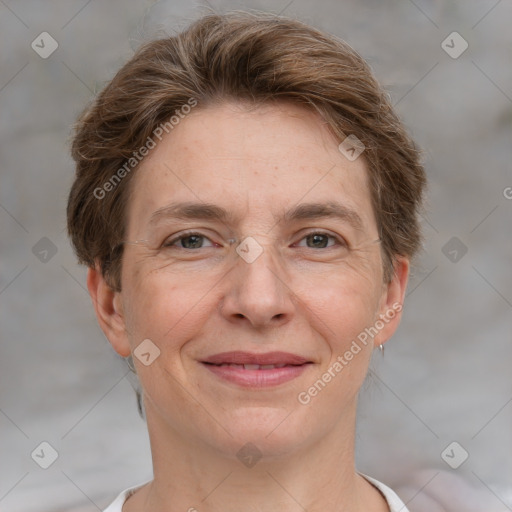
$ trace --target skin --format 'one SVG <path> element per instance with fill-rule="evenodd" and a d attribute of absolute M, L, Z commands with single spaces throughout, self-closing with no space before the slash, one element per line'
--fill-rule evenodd
<path fill-rule="evenodd" d="M 187 511 L 193 506 L 200 512 L 278 511 L 388 511 L 383 495 L 354 470 L 354 447 L 357 395 L 366 375 L 372 351 L 391 337 L 401 320 L 399 311 L 306 406 L 296 398 L 320 378 L 349 347 L 359 334 L 403 300 L 409 271 L 408 259 L 398 258 L 393 279 L 385 284 L 377 226 L 370 199 L 364 155 L 351 162 L 340 153 L 337 142 L 318 114 L 289 103 L 253 108 L 231 102 L 194 110 L 144 159 L 133 178 L 127 214 L 127 241 L 146 241 L 124 246 L 120 293 L 112 291 L 97 268 L 88 270 L 88 285 L 99 323 L 115 350 L 126 358 L 143 340 L 150 339 L 161 353 L 148 367 L 133 357 L 144 392 L 155 479 L 128 499 L 122 511 Z M 256 353 L 287 351 L 314 361 L 298 378 L 269 389 L 246 389 L 219 379 L 198 362 L 214 354 L 234 349 Z M 231 220 L 165 220 L 149 229 L 151 215 L 175 201 L 212 202 L 234 214 Z M 362 221 L 358 230 L 345 219 L 322 218 L 279 222 L 280 214 L 301 203 L 336 201 L 356 212 Z M 167 237 L 191 229 L 205 235 L 204 247 L 186 249 L 179 240 L 172 248 L 159 248 Z M 264 251 L 250 264 L 238 256 L 234 248 L 250 235 Z M 235 455 L 248 441 L 256 446 L 263 457 L 249 469 Z M 329 238 L 328 247 L 316 247 L 305 235 L 320 231 L 347 241 L 349 249 Z M 238 239 L 230 247 L 229 238 Z"/>

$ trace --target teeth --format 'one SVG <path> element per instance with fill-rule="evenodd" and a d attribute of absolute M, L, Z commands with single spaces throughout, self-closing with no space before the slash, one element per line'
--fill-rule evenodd
<path fill-rule="evenodd" d="M 230 367 L 239 369 L 252 370 L 269 370 L 277 368 L 282 368 L 288 366 L 285 364 L 279 364 L 275 365 L 271 364 L 264 365 L 252 364 L 241 364 L 227 363 L 223 363 L 217 366 L 224 367 Z"/>
<path fill-rule="evenodd" d="M 243 365 L 245 370 L 260 370 L 258 369 L 263 368 L 259 366 L 261 365 L 253 364 L 245 364 Z"/>

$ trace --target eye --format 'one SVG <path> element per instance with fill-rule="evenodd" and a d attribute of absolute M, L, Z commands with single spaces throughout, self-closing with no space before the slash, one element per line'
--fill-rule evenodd
<path fill-rule="evenodd" d="M 191 249 L 199 249 L 205 247 L 213 247 L 218 244 L 214 244 L 209 238 L 204 235 L 200 233 L 194 232 L 186 232 L 188 233 L 183 233 L 178 236 L 171 237 L 165 240 L 161 247 L 166 248 Z M 209 243 L 209 245 L 204 245 L 205 242 Z"/>
<path fill-rule="evenodd" d="M 321 249 L 338 245 L 344 247 L 348 247 L 345 241 L 333 235 L 323 232 L 313 232 L 308 234 L 302 238 L 298 245 L 304 247 L 304 246 L 301 242 L 306 240 L 306 248 Z M 334 242 L 330 244 L 330 240 Z"/>

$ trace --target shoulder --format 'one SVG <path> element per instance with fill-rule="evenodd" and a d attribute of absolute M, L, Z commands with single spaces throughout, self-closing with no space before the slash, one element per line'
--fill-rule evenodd
<path fill-rule="evenodd" d="M 358 473 L 367 480 L 373 485 L 382 493 L 388 504 L 391 512 L 408 512 L 408 510 L 403 502 L 393 490 L 381 482 L 362 473 Z"/>
<path fill-rule="evenodd" d="M 116 498 L 103 512 L 122 512 L 123 506 L 127 499 L 139 489 L 149 482 L 146 482 L 141 484 L 128 488 L 121 492 Z"/>
<path fill-rule="evenodd" d="M 408 512 L 408 510 L 403 502 L 393 490 L 381 482 L 373 478 L 361 473 L 358 473 L 362 476 L 378 489 L 383 495 L 388 503 L 391 512 Z M 122 508 L 127 499 L 139 489 L 144 486 L 147 482 L 128 488 L 121 492 L 116 498 L 103 512 L 122 512 Z"/>

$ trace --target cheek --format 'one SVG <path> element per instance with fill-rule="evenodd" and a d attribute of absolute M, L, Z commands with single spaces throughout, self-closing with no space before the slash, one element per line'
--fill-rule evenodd
<path fill-rule="evenodd" d="M 189 275 L 175 274 L 165 270 L 145 270 L 142 265 L 137 269 L 135 264 L 133 273 L 128 277 L 123 285 L 126 322 L 132 348 L 143 340 L 149 337 L 162 351 L 175 352 L 179 351 L 183 343 L 194 336 L 208 316 L 207 306 L 208 298 L 204 293 L 210 288 L 204 279 L 195 279 Z"/>
<path fill-rule="evenodd" d="M 310 283 L 303 288 L 302 293 L 309 312 L 309 320 L 325 342 L 325 351 L 318 377 L 333 383 L 328 385 L 329 391 L 323 393 L 324 399 L 339 402 L 342 395 L 348 400 L 354 397 L 365 378 L 373 349 L 373 339 L 367 335 L 365 330 L 374 324 L 378 311 L 382 288 L 379 280 L 381 273 L 377 271 L 366 273 L 355 271 L 335 272 L 321 280 L 317 280 L 315 287 Z M 325 375 L 329 370 L 332 375 Z"/>
<path fill-rule="evenodd" d="M 325 325 L 324 331 L 326 339 L 330 340 L 331 349 L 342 349 L 366 327 L 372 324 L 378 311 L 379 297 L 372 289 L 348 285 L 345 281 L 341 281 L 337 287 L 335 281 L 318 293 L 312 305 L 317 317 L 322 320 Z"/>
<path fill-rule="evenodd" d="M 314 322 L 314 328 L 324 340 L 325 351 L 318 372 L 301 394 L 298 400 L 310 400 L 316 417 L 322 417 L 326 424 L 339 419 L 346 407 L 353 403 L 366 377 L 373 350 L 372 338 L 366 334 L 365 329 L 372 325 L 378 309 L 379 298 L 375 290 L 375 282 L 372 288 L 368 287 L 363 279 L 350 282 L 346 279 L 331 279 L 331 283 L 323 288 L 308 304 L 312 313 L 310 322 Z"/>
<path fill-rule="evenodd" d="M 302 295 L 320 317 L 325 319 L 328 326 L 332 326 L 329 338 L 334 335 L 351 331 L 363 328 L 376 317 L 382 293 L 382 273 L 379 266 L 381 262 L 368 260 L 361 263 L 353 264 L 346 262 L 339 266 L 320 276 L 314 276 L 304 281 L 302 287 Z"/>

